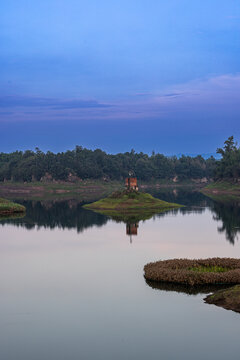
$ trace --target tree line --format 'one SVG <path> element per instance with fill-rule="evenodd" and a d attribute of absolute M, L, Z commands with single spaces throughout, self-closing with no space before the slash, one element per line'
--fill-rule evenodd
<path fill-rule="evenodd" d="M 121 180 L 128 175 L 130 169 L 140 180 L 147 181 L 158 179 L 168 180 L 176 178 L 180 181 L 191 179 L 208 178 L 213 178 L 216 170 L 217 161 L 212 157 L 205 159 L 200 155 L 193 157 L 182 155 L 179 159 L 175 156 L 169 157 L 154 152 L 150 155 L 146 154 L 142 152 L 138 153 L 133 150 L 129 152 L 114 154 L 108 154 L 100 149 L 92 150 L 87 149 L 77 145 L 74 150 L 70 150 L 63 152 L 55 153 L 48 151 L 45 153 L 38 148 L 34 151 L 30 150 L 22 151 L 17 151 L 10 153 L 0 153 L 0 181 L 14 181 L 25 182 L 50 180 L 52 179 L 65 181 L 83 179 L 98 179 Z"/>

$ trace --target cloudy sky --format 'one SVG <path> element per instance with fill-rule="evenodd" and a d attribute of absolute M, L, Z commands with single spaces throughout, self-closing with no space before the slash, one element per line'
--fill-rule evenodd
<path fill-rule="evenodd" d="M 240 3 L 235 0 L 157 0 L 100 0 L 43 0 L 39 1 L 21 0 L 6 0 L 0 4 L 0 42 L 1 46 L 0 61 L 1 68 L 0 85 L 0 152 L 39 147 L 43 150 L 63 151 L 78 144 L 90 148 L 100 148 L 111 153 L 127 151 L 133 148 L 138 151 L 150 152 L 154 150 L 166 154 L 205 154 L 214 153 L 228 136 L 233 135 L 240 141 Z"/>

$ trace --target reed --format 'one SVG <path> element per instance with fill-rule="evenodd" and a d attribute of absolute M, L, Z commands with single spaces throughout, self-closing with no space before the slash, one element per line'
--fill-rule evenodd
<path fill-rule="evenodd" d="M 144 270 L 144 275 L 147 280 L 162 282 L 183 284 L 188 285 L 221 284 L 240 284 L 240 259 L 228 258 L 210 258 L 208 259 L 198 259 L 194 260 L 184 259 L 175 259 L 155 262 L 145 265 Z"/>

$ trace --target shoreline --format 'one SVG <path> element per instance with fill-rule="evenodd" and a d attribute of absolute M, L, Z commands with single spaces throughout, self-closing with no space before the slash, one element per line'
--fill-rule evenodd
<path fill-rule="evenodd" d="M 223 195 L 240 196 L 240 183 L 235 183 L 227 181 L 217 181 L 219 182 L 214 182 L 209 184 L 201 190 L 202 193 L 206 195 Z"/>
<path fill-rule="evenodd" d="M 54 198 L 62 198 L 69 199 L 73 197 L 82 197 L 84 195 L 88 195 L 86 201 L 97 196 L 102 197 L 109 195 L 113 191 L 124 189 L 122 181 L 114 181 L 92 180 L 86 180 L 74 183 L 68 182 L 31 182 L 27 183 L 17 182 L 0 182 L 0 196 L 14 199 L 21 198 Z M 187 182 L 176 183 L 170 182 L 164 182 L 162 183 L 157 181 L 155 182 L 140 182 L 138 187 L 142 190 L 150 188 L 159 189 L 190 188 L 198 190 L 202 189 L 206 185 L 197 183 Z"/>

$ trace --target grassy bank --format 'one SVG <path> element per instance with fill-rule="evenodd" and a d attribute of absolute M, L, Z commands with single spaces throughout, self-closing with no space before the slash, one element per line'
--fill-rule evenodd
<path fill-rule="evenodd" d="M 222 195 L 226 194 L 227 195 L 231 195 L 240 196 L 240 183 L 237 183 L 229 181 L 218 181 L 209 184 L 205 187 L 202 190 L 203 193 L 207 195 L 210 194 L 217 194 Z"/>
<path fill-rule="evenodd" d="M 26 211 L 25 207 L 21 205 L 10 201 L 5 199 L 0 198 L 0 215 L 10 215 L 19 213 L 23 213 Z"/>

